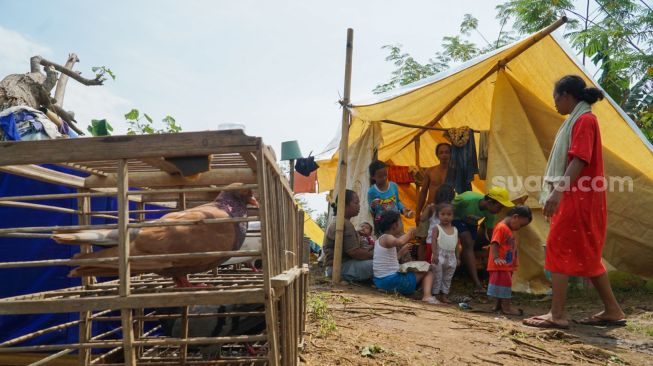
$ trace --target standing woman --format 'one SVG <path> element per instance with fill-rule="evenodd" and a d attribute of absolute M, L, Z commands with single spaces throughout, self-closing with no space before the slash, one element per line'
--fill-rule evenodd
<path fill-rule="evenodd" d="M 558 131 L 546 168 L 543 190 L 540 199 L 545 217 L 550 220 L 550 229 L 546 244 L 545 268 L 552 273 L 552 302 L 549 314 L 529 318 L 522 321 L 526 325 L 544 328 L 568 328 L 569 322 L 565 314 L 566 295 L 569 276 L 589 277 L 598 292 L 605 310 L 579 321 L 583 325 L 625 325 L 625 315 L 614 297 L 606 271 L 601 259 L 606 233 L 607 210 L 601 137 L 597 118 L 591 111 L 591 104 L 603 98 L 603 92 L 596 88 L 587 87 L 585 81 L 577 75 L 567 75 L 556 82 L 553 95 L 556 110 L 562 115 L 569 115 Z"/>

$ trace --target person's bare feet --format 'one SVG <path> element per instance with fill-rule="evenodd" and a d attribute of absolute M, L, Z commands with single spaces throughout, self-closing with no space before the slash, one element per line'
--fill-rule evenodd
<path fill-rule="evenodd" d="M 522 320 L 523 324 L 528 326 L 540 328 L 548 328 L 567 329 L 569 328 L 569 324 L 568 320 L 564 319 L 554 319 L 551 313 L 543 315 L 530 317 Z"/>
<path fill-rule="evenodd" d="M 511 308 L 507 309 L 502 309 L 501 312 L 503 315 L 516 316 L 522 316 L 524 315 L 524 311 L 521 309 L 514 309 Z"/>
<path fill-rule="evenodd" d="M 446 294 L 440 294 L 439 301 L 446 304 L 450 304 L 452 303 L 450 299 L 448 298 Z"/>

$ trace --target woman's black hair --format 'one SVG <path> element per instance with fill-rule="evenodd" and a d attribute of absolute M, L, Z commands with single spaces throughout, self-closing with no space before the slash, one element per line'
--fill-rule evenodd
<path fill-rule="evenodd" d="M 529 224 L 532 220 L 532 212 L 530 208 L 528 206 L 524 205 L 517 205 L 513 207 L 507 212 L 507 216 L 518 215 L 518 216 L 528 218 L 529 222 Z"/>
<path fill-rule="evenodd" d="M 370 164 L 368 170 L 369 170 L 370 180 L 370 185 L 374 185 L 376 183 L 373 177 L 378 170 L 385 168 L 387 168 L 387 165 L 383 162 L 379 160 L 376 160 L 371 163 Z"/>
<path fill-rule="evenodd" d="M 350 204 L 353 199 L 353 198 L 356 193 L 352 190 L 347 189 L 345 193 L 345 204 L 346 206 Z M 331 207 L 333 211 L 333 214 L 336 215 L 337 213 L 337 208 L 338 198 L 337 196 L 335 200 L 331 205 Z"/>
<path fill-rule="evenodd" d="M 455 197 L 455 190 L 452 185 L 447 183 L 443 183 L 436 192 L 435 197 L 435 204 L 437 205 L 441 203 L 451 203 Z"/>
<path fill-rule="evenodd" d="M 448 146 L 450 149 L 451 151 L 451 144 L 446 142 L 442 142 L 437 144 L 435 150 L 435 154 L 437 157 L 440 147 L 443 146 Z"/>
<path fill-rule="evenodd" d="M 565 93 L 572 95 L 575 99 L 592 104 L 604 98 L 604 94 L 600 89 L 592 87 L 588 87 L 583 79 L 577 75 L 566 75 L 556 82 L 554 90 L 554 93 L 558 95 Z"/>
<path fill-rule="evenodd" d="M 377 234 L 381 234 L 386 232 L 396 223 L 400 220 L 400 213 L 395 210 L 388 210 L 382 212 L 379 219 L 376 223 L 375 228 L 377 230 Z"/>

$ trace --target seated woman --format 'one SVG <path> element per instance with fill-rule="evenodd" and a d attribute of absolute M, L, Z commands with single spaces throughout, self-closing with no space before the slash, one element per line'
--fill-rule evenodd
<path fill-rule="evenodd" d="M 362 248 L 359 234 L 349 219 L 358 215 L 360 208 L 360 203 L 358 195 L 353 190 L 346 190 L 345 199 L 345 218 L 342 249 L 341 278 L 346 281 L 369 281 L 373 278 L 372 261 L 373 253 L 372 248 Z M 336 223 L 335 220 L 327 229 L 323 247 L 325 258 L 325 275 L 331 277 L 332 273 L 336 231 Z M 332 207 L 335 216 L 338 199 L 338 197 Z"/>

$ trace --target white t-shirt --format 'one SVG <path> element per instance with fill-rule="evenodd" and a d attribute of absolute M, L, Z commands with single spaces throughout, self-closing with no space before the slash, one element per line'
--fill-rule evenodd
<path fill-rule="evenodd" d="M 437 226 L 438 230 L 438 239 L 437 237 L 438 244 L 438 248 L 444 250 L 451 251 L 455 250 L 458 242 L 458 232 L 456 227 L 453 227 L 454 231 L 451 235 L 447 234 L 442 227 L 438 224 Z"/>
<path fill-rule="evenodd" d="M 397 247 L 386 248 L 381 245 L 379 240 L 386 234 L 382 234 L 377 240 L 374 247 L 373 262 L 373 271 L 374 277 L 381 278 L 398 272 L 400 267 L 397 255 Z"/>

